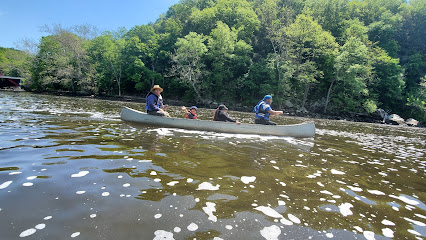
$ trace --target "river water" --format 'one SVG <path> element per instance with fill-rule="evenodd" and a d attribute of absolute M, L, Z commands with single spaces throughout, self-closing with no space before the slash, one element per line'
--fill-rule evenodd
<path fill-rule="evenodd" d="M 242 135 L 160 128 L 133 124 L 121 121 L 119 115 L 121 105 L 143 110 L 144 104 L 71 97 L 39 95 L 28 93 L 0 92 L 0 231 L 1 239 L 256 239 L 424 239 L 426 235 L 426 185 L 425 176 L 426 129 L 325 120 L 316 120 L 316 137 L 307 139 L 251 135 Z M 299 123 L 308 119 L 285 117 L 277 117 L 275 121 L 281 124 Z M 230 112 L 232 116 L 244 122 L 252 122 L 252 113 Z M 211 119 L 212 109 L 199 109 L 201 119 Z M 177 107 L 170 107 L 171 115 L 182 117 L 182 111 Z"/>

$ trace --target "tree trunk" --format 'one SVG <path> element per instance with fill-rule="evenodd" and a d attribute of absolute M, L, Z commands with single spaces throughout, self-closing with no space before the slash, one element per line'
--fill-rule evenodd
<path fill-rule="evenodd" d="M 328 90 L 328 91 L 325 104 L 324 111 L 324 115 L 327 111 L 327 109 L 328 105 L 331 92 L 333 86 L 335 81 L 335 79 L 333 79 Z"/>
<path fill-rule="evenodd" d="M 308 83 L 305 88 L 304 94 L 302 102 L 302 108 L 304 108 L 307 100 L 309 90 L 310 86 L 310 83 Z"/>

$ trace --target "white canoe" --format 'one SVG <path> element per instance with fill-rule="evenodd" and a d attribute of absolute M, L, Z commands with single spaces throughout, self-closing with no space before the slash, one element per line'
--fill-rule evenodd
<path fill-rule="evenodd" d="M 204 120 L 193 120 L 181 118 L 171 118 L 156 116 L 152 115 L 126 107 L 123 107 L 121 111 L 121 120 L 162 127 L 178 128 L 207 131 L 242 134 L 249 134 L 270 135 L 281 136 L 300 137 L 304 138 L 313 137 L 315 134 L 315 126 L 314 122 L 303 123 L 291 125 L 270 125 L 248 124 L 238 124 L 227 122 L 212 121 Z"/>

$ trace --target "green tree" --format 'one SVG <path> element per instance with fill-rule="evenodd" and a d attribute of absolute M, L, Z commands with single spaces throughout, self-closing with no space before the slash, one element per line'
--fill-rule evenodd
<path fill-rule="evenodd" d="M 172 70 L 172 75 L 177 75 L 181 82 L 188 85 L 192 87 L 198 97 L 197 101 L 204 101 L 202 96 L 203 80 L 203 76 L 206 76 L 205 66 L 202 59 L 207 52 L 207 48 L 205 44 L 204 45 L 205 38 L 202 34 L 198 34 L 194 32 L 191 32 L 183 38 L 179 38 L 176 43 L 176 51 L 172 57 L 173 63 Z"/>

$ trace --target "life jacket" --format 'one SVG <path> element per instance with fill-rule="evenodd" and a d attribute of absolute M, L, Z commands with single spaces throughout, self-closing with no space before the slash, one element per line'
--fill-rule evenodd
<path fill-rule="evenodd" d="M 190 112 L 189 111 L 187 115 L 186 113 L 186 118 L 193 119 L 197 119 L 197 115 L 195 113 L 195 115 Z"/>
<path fill-rule="evenodd" d="M 262 119 L 269 120 L 269 118 L 270 114 L 267 112 L 266 111 L 267 108 L 271 106 L 266 102 L 263 100 L 262 100 L 258 102 L 258 103 L 254 108 L 253 112 L 256 113 L 255 118 L 258 119 Z"/>
<path fill-rule="evenodd" d="M 163 100 L 161 96 L 162 95 L 158 96 L 154 93 L 153 92 L 149 92 L 146 96 L 146 103 L 147 101 L 148 102 L 148 98 L 151 94 L 152 95 L 156 98 L 155 102 L 155 106 L 159 107 L 160 109 L 163 104 Z M 149 111 L 156 111 L 156 109 L 150 109 L 149 105 L 148 104 L 148 103 L 146 105 L 146 110 Z"/>

